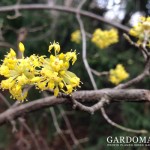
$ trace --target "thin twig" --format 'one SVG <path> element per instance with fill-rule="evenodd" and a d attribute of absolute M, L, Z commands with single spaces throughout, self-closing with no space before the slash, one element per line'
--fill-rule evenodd
<path fill-rule="evenodd" d="M 141 50 L 142 53 L 144 58 L 145 58 L 146 61 L 147 59 L 147 58 L 149 55 L 148 50 L 144 47 L 140 45 L 139 45 L 131 40 L 131 39 L 128 35 L 124 33 L 123 35 L 128 42 L 135 47 Z"/>
<path fill-rule="evenodd" d="M 58 107 L 63 118 L 69 131 L 69 133 L 73 141 L 75 146 L 79 148 L 81 150 L 83 150 L 83 148 L 80 143 L 78 139 L 76 138 L 71 125 L 69 120 L 64 110 L 61 106 L 58 106 Z"/>
<path fill-rule="evenodd" d="M 62 6 L 52 6 L 44 4 L 24 4 L 17 6 L 18 5 L 5 6 L 1 6 L 0 8 L 0 12 L 5 12 L 12 11 L 16 9 L 21 10 L 44 10 L 42 9 L 47 10 L 45 9 L 49 10 L 53 10 L 65 12 L 70 13 L 76 14 L 79 13 L 81 15 L 86 16 L 86 17 L 95 19 L 99 21 L 110 25 L 115 27 L 128 33 L 129 32 L 129 28 L 121 24 L 107 20 L 103 17 L 87 11 L 82 10 L 82 12 L 80 9 L 80 11 L 74 8 Z"/>
<path fill-rule="evenodd" d="M 26 124 L 24 119 L 20 117 L 19 116 L 18 120 L 20 124 L 21 125 L 26 129 L 34 142 L 37 149 L 37 150 L 41 150 L 39 148 L 39 145 L 32 131 L 28 125 Z M 5 103 L 9 108 L 10 110 L 12 107 L 8 101 L 2 93 L 0 93 L 0 97 Z M 12 131 L 13 133 L 17 132 L 16 123 L 15 121 L 10 119 L 11 120 L 9 120 L 12 126 Z"/>
<path fill-rule="evenodd" d="M 9 43 L 4 41 L 1 41 L 0 43 L 0 47 L 4 47 L 8 48 L 12 47 L 11 48 L 15 49 L 16 47 Z"/>
<path fill-rule="evenodd" d="M 109 103 L 108 99 L 104 98 L 106 97 L 101 97 L 103 98 L 98 102 L 92 106 L 86 106 L 82 104 L 76 100 L 72 98 L 72 101 L 74 105 L 73 106 L 74 110 L 76 107 L 79 108 L 81 110 L 89 112 L 90 114 L 94 114 L 94 112 L 100 109 L 102 108 L 100 107 L 103 107 L 105 103 Z"/>
<path fill-rule="evenodd" d="M 72 128 L 69 120 L 67 116 L 65 111 L 64 110 L 61 106 L 58 106 L 59 112 L 60 110 L 61 115 L 63 118 L 66 124 L 68 131 L 67 129 L 68 132 L 66 133 L 69 133 L 71 137 L 73 142 L 75 143 L 73 144 L 79 148 L 79 150 L 83 150 L 83 149 L 78 140 L 75 136 Z M 49 95 L 45 92 L 43 92 L 43 95 L 46 97 Z"/>
<path fill-rule="evenodd" d="M 10 107 L 11 106 L 7 99 L 5 97 L 2 93 L 0 93 L 0 97 L 7 106 L 8 107 Z"/>
<path fill-rule="evenodd" d="M 90 80 L 92 83 L 93 88 L 96 89 L 97 89 L 97 87 L 93 76 L 91 72 L 90 67 L 87 60 L 86 51 L 86 34 L 84 29 L 84 25 L 81 19 L 79 12 L 82 6 L 86 1 L 87 0 L 83 0 L 79 5 L 77 9 L 78 9 L 78 11 L 76 15 L 80 28 L 81 32 L 82 42 L 82 56 L 85 67 L 90 78 Z"/>
<path fill-rule="evenodd" d="M 135 133 L 138 133 L 145 134 L 149 132 L 146 130 L 136 130 L 128 128 L 125 127 L 118 124 L 117 124 L 111 120 L 109 118 L 106 114 L 105 116 L 105 112 L 103 113 L 104 115 L 103 115 L 107 122 L 113 126 L 114 126 L 124 131 Z M 105 111 L 104 108 L 101 109 L 102 112 Z"/>
<path fill-rule="evenodd" d="M 81 143 L 84 143 L 89 141 L 89 138 L 87 137 L 85 138 L 79 139 L 80 144 Z"/>
<path fill-rule="evenodd" d="M 36 27 L 29 28 L 28 31 L 29 32 L 33 33 L 34 32 L 41 31 L 45 28 L 49 26 L 48 24 L 44 24 L 44 25 Z"/>
<path fill-rule="evenodd" d="M 91 34 L 87 32 L 86 31 L 86 35 L 88 38 L 92 38 L 92 34 Z"/>
<path fill-rule="evenodd" d="M 53 107 L 49 108 L 49 110 L 50 110 L 53 121 L 55 127 L 57 132 L 60 136 L 66 145 L 67 149 L 70 150 L 72 149 L 70 143 L 68 142 L 66 137 L 63 132 L 59 126 L 59 124 L 57 120 L 57 117 L 55 111 Z M 45 92 L 43 92 L 44 97 L 47 97 L 49 95 Z"/>
<path fill-rule="evenodd" d="M 98 72 L 98 71 L 91 68 L 90 68 L 93 74 L 94 74 L 99 77 L 102 76 L 108 76 L 109 74 L 109 72 L 108 71 Z"/>
<path fill-rule="evenodd" d="M 35 145 L 37 150 L 40 150 L 40 147 L 38 142 L 37 141 L 35 136 L 30 127 L 26 124 L 24 119 L 20 117 L 18 119 L 20 124 L 24 127 L 31 137 L 31 138 L 33 141 Z"/>
<path fill-rule="evenodd" d="M 9 102 L 2 93 L 0 93 L 0 97 L 7 106 L 9 109 L 11 106 L 11 104 Z M 16 121 L 9 119 L 10 122 L 12 126 L 12 133 L 13 133 L 17 132 L 16 123 Z"/>
<path fill-rule="evenodd" d="M 8 15 L 7 18 L 10 19 L 15 19 L 21 16 L 21 14 L 18 9 L 18 8 L 20 4 L 21 0 L 17 0 L 15 12 L 16 13 L 12 16 Z"/>
<path fill-rule="evenodd" d="M 66 146 L 68 150 L 72 150 L 72 148 L 67 139 L 63 133 L 59 126 L 55 112 L 53 107 L 51 107 L 50 110 L 52 116 L 53 122 L 57 132 L 60 136 L 66 145 Z"/>

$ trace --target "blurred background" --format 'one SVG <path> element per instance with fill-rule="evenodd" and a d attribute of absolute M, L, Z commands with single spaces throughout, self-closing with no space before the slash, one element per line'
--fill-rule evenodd
<path fill-rule="evenodd" d="M 56 41 L 60 43 L 62 52 L 66 52 L 71 50 L 75 50 L 79 53 L 77 63 L 70 69 L 78 75 L 83 83 L 80 90 L 88 90 L 92 89 L 91 83 L 82 61 L 82 43 L 77 44 L 71 41 L 71 33 L 79 29 L 79 25 L 74 14 L 63 12 L 48 10 L 35 10 L 31 11 L 27 10 L 21 11 L 0 12 L 0 59 L 3 59 L 11 47 L 17 50 L 17 42 L 22 40 L 26 48 L 25 55 L 29 56 L 32 54 L 45 55 L 49 56 L 48 51 L 49 42 Z M 26 123 L 32 132 L 32 137 L 30 132 L 16 121 L 16 126 L 19 132 L 12 133 L 12 127 L 9 123 L 5 124 L 0 127 L 0 150 L 36 150 L 36 141 L 37 142 L 41 150 L 64 150 L 68 149 L 65 142 L 56 129 L 54 122 L 53 114 L 49 107 L 23 116 Z M 106 138 L 109 136 L 134 136 L 138 134 L 126 132 L 111 126 L 102 116 L 100 112 L 97 112 L 93 115 L 77 110 L 73 110 L 71 105 L 65 104 L 64 105 L 54 106 L 55 116 L 57 119 L 58 123 L 68 142 L 74 150 L 82 149 L 75 143 L 67 132 L 67 127 L 64 119 L 62 113 L 63 110 L 70 123 L 75 136 L 81 142 L 80 144 L 84 150 L 89 150 L 116 149 L 116 147 L 106 147 Z M 139 74 L 144 69 L 144 60 L 140 51 L 129 44 L 122 36 L 123 31 L 119 30 L 119 42 L 104 49 L 97 48 L 91 41 L 90 38 L 87 38 L 87 56 L 90 67 L 98 71 L 108 71 L 113 68 L 119 63 L 123 64 L 128 72 L 130 73 L 130 77 L 128 80 Z M 146 16 L 150 15 L 150 0 L 87 0 L 82 9 L 97 14 L 112 22 L 120 23 L 130 28 L 137 23 L 140 16 Z M 138 129 L 145 129 L 150 131 L 150 104 L 146 103 L 113 103 L 105 108 L 109 117 L 114 121 L 129 128 Z M 24 4 L 41 4 L 41 3 L 52 6 L 55 5 L 59 5 L 77 8 L 81 0 L 22 0 L 17 3 Z M 87 17 L 81 16 L 87 33 L 92 34 L 96 28 L 109 29 L 113 27 L 110 25 Z M 94 76 L 99 89 L 115 87 L 109 82 L 107 77 L 100 77 Z M 42 93 L 38 92 L 33 87 L 29 93 L 28 99 L 32 101 L 43 97 Z M 149 81 L 150 79 L 145 79 L 144 81 L 132 88 L 141 88 L 148 89 L 150 88 Z M 15 0 L 0 0 L 0 7 L 13 5 L 18 2 Z M 10 99 L 9 91 L 1 91 L 3 95 L 7 98 L 10 104 L 14 104 L 14 100 Z M 4 102 L 0 98 L 0 113 L 7 109 L 7 107 Z M 135 149 L 141 149 L 146 150 L 147 148 L 138 147 Z M 126 148 L 120 146 L 120 150 Z M 129 150 L 134 148 L 132 147 L 128 147 Z M 34 136 L 35 141 L 33 139 Z"/>

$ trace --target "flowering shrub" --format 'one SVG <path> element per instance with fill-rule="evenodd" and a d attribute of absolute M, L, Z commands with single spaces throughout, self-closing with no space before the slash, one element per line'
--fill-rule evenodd
<path fill-rule="evenodd" d="M 60 91 L 61 91 L 67 94 L 71 94 L 75 89 L 76 91 L 76 87 L 80 87 L 80 79 L 73 73 L 69 71 L 68 71 L 70 64 L 70 60 L 72 65 L 74 64 L 77 59 L 77 56 L 76 51 L 72 52 L 67 52 L 66 54 L 62 53 L 59 54 L 60 49 L 60 45 L 59 44 L 54 42 L 54 43 L 49 45 L 49 50 L 47 51 L 51 52 L 53 48 L 54 50 L 55 55 L 51 54 L 49 58 L 45 56 L 38 56 L 34 54 L 29 57 L 24 57 L 24 52 L 25 48 L 23 44 L 20 41 L 19 45 L 19 49 L 22 53 L 22 58 L 18 59 L 15 52 L 12 48 L 10 48 L 10 52 L 6 55 L 1 66 L 0 67 L 0 75 L 4 76 L 6 79 L 1 81 L 0 85 L 3 90 L 8 89 L 14 99 L 16 99 L 20 101 L 24 101 L 26 99 L 28 92 L 26 89 L 26 86 L 31 85 L 35 85 L 37 89 L 42 90 L 54 90 L 54 95 L 57 96 L 59 92 Z"/>

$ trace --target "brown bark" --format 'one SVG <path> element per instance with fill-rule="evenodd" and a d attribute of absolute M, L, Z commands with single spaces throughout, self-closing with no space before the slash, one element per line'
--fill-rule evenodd
<path fill-rule="evenodd" d="M 105 96 L 106 96 L 109 98 L 109 102 L 116 102 L 114 101 L 121 102 L 125 102 L 129 101 L 136 102 L 150 102 L 150 90 L 138 89 L 104 89 L 102 90 L 98 90 L 80 91 L 75 92 L 72 94 L 72 98 L 78 101 L 83 102 L 96 102 L 101 101 L 99 100 Z M 51 96 L 49 97 L 48 97 L 40 99 L 26 103 L 22 104 L 18 106 L 12 107 L 4 112 L 0 114 L 0 124 L 6 123 L 6 122 L 16 118 L 22 115 L 39 109 L 52 106 L 58 104 L 67 102 L 71 102 L 70 98 L 66 96 L 67 97 L 57 97 Z"/>

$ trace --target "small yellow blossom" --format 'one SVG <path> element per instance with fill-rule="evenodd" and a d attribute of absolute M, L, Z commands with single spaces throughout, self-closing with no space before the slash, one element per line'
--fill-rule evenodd
<path fill-rule="evenodd" d="M 15 51 L 11 48 L 10 49 L 10 55 L 13 57 L 17 56 L 16 55 Z"/>
<path fill-rule="evenodd" d="M 19 42 L 19 50 L 23 53 L 25 51 L 25 47 L 23 43 L 21 42 Z"/>
<path fill-rule="evenodd" d="M 54 47 L 55 52 L 59 53 L 60 49 L 60 47 L 59 43 L 55 43 L 55 40 L 54 43 L 49 45 L 49 50 L 48 48 L 49 53 Z"/>
<path fill-rule="evenodd" d="M 137 24 L 130 29 L 129 34 L 137 38 L 138 39 L 137 42 L 138 45 L 141 45 L 143 42 L 146 43 L 147 48 L 148 47 L 150 47 L 150 43 L 149 45 L 150 39 L 150 17 L 141 17 L 139 22 L 137 23 L 139 24 Z"/>
<path fill-rule="evenodd" d="M 71 41 L 77 43 L 78 45 L 81 41 L 81 34 L 80 30 L 78 30 L 74 31 L 71 35 Z"/>
<path fill-rule="evenodd" d="M 104 30 L 104 31 L 99 28 L 100 29 L 96 29 L 93 34 L 92 37 L 91 41 L 98 47 L 102 49 L 107 47 L 110 46 L 110 45 L 118 42 L 118 33 L 116 29 L 106 30 Z"/>
<path fill-rule="evenodd" d="M 110 70 L 109 81 L 112 82 L 112 83 L 117 85 L 118 84 L 129 77 L 129 75 L 124 68 L 122 64 L 118 64 L 115 69 L 112 69 Z"/>
<path fill-rule="evenodd" d="M 32 84 L 33 83 L 40 81 L 41 78 L 39 77 L 34 77 L 30 80 Z"/>
<path fill-rule="evenodd" d="M 54 96 L 57 96 L 59 92 L 59 90 L 58 85 L 54 90 Z"/>
<path fill-rule="evenodd" d="M 48 88 L 51 90 L 53 90 L 55 86 L 55 83 L 52 81 L 48 83 Z"/>
<path fill-rule="evenodd" d="M 63 82 L 59 82 L 59 86 L 62 90 L 64 86 L 64 83 Z"/>
<path fill-rule="evenodd" d="M 72 59 L 72 66 L 74 64 L 77 59 L 77 55 L 75 50 L 74 52 L 67 52 L 66 55 L 66 60 L 68 61 Z"/>
<path fill-rule="evenodd" d="M 8 66 L 2 65 L 1 64 L 0 70 L 0 74 L 6 77 L 9 77 L 10 75 L 10 71 Z"/>
<path fill-rule="evenodd" d="M 67 91 L 66 92 L 67 94 L 72 93 L 73 89 L 74 88 L 70 85 L 65 86 L 67 87 Z"/>

